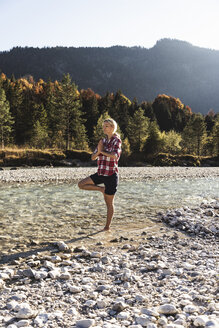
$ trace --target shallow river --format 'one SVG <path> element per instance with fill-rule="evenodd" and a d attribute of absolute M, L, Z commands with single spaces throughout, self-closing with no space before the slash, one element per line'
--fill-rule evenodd
<path fill-rule="evenodd" d="M 99 230 L 104 226 L 106 213 L 105 207 L 102 194 L 98 192 L 91 192 L 79 190 L 75 183 L 62 182 L 58 183 L 47 183 L 12 184 L 0 185 L 0 250 L 7 250 L 28 244 L 30 240 L 36 240 L 39 242 L 49 242 L 61 239 L 68 240 L 85 233 L 90 233 Z M 115 201 L 116 212 L 113 222 L 114 230 L 119 229 L 128 229 L 132 226 L 145 228 L 157 225 L 153 220 L 156 216 L 157 212 L 170 208 L 193 205 L 198 206 L 205 199 L 209 200 L 218 198 L 219 194 L 219 177 L 209 178 L 177 179 L 165 179 L 142 181 L 121 181 Z"/>
<path fill-rule="evenodd" d="M 90 233 L 99 230 L 104 226 L 106 213 L 105 207 L 102 194 L 98 192 L 80 191 L 75 183 L 61 182 L 63 183 L 37 183 L 0 185 L 0 250 L 9 250 L 15 249 L 22 245 L 28 244 L 30 240 L 36 240 L 39 242 L 49 242 L 61 239 L 68 240 L 86 232 Z M 132 226 L 146 228 L 157 224 L 152 219 L 156 217 L 157 212 L 170 208 L 185 206 L 198 206 L 204 200 L 209 200 L 218 198 L 219 194 L 219 178 L 171 179 L 150 180 L 141 182 L 137 181 L 121 181 L 115 201 L 116 212 L 113 222 L 114 229 L 127 229 Z"/>

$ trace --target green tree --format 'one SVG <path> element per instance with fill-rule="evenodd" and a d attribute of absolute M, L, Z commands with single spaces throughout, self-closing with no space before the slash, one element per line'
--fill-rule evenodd
<path fill-rule="evenodd" d="M 134 151 L 138 152 L 142 151 L 143 148 L 148 135 L 149 120 L 150 119 L 146 117 L 145 118 L 143 108 L 139 107 L 134 114 L 132 118 L 130 116 L 127 128 L 129 143 L 130 141 L 131 150 Z"/>
<path fill-rule="evenodd" d="M 150 102 L 142 102 L 140 106 L 144 111 L 144 115 L 150 119 L 151 121 L 155 121 L 156 119 L 156 117 L 153 110 L 152 103 Z"/>
<path fill-rule="evenodd" d="M 58 140 L 59 131 L 57 131 L 58 123 L 58 115 L 56 107 L 56 99 L 55 92 L 56 90 L 55 83 L 54 83 L 50 81 L 44 84 L 43 103 L 46 113 L 47 117 L 48 131 L 49 142 L 50 146 L 54 146 L 56 143 L 57 138 Z"/>
<path fill-rule="evenodd" d="M 55 130 L 57 131 L 58 135 L 62 137 L 65 142 L 65 149 L 69 150 L 71 142 L 72 148 L 79 149 L 88 149 L 88 142 L 85 129 L 84 122 L 85 121 L 82 117 L 82 113 L 80 109 L 81 103 L 79 97 L 79 93 L 75 84 L 72 82 L 69 74 L 63 76 L 61 84 L 57 86 L 56 91 L 56 96 L 54 101 L 53 114 L 53 119 L 55 116 Z"/>
<path fill-rule="evenodd" d="M 157 121 L 151 121 L 149 125 L 148 132 L 148 137 L 145 143 L 144 148 L 144 153 L 148 156 L 152 156 L 160 152 L 163 146 L 163 140 L 157 123 L 155 122 Z"/>
<path fill-rule="evenodd" d="M 109 114 L 118 124 L 123 132 L 126 137 L 127 135 L 127 123 L 129 119 L 129 108 L 131 105 L 131 101 L 126 97 L 122 93 L 119 89 L 115 95 L 115 96 L 112 108 L 111 109 L 109 112 Z"/>
<path fill-rule="evenodd" d="M 0 137 L 2 150 L 4 148 L 5 144 L 9 139 L 11 135 L 12 131 L 12 125 L 14 121 L 13 120 L 10 112 L 10 108 L 9 103 L 6 99 L 6 96 L 4 91 L 1 87 L 0 90 Z"/>
<path fill-rule="evenodd" d="M 33 129 L 31 141 L 31 145 L 35 147 L 36 148 L 40 148 L 42 149 L 47 147 L 48 143 L 48 133 L 44 126 L 41 124 L 39 120 L 37 120 L 33 127 Z"/>
<path fill-rule="evenodd" d="M 180 142 L 181 144 L 182 138 L 181 134 L 178 133 L 173 130 L 167 132 L 163 131 L 161 134 L 161 137 L 163 141 L 163 151 L 165 151 L 169 153 L 174 153 L 172 154 L 178 153 L 181 149 Z"/>
<path fill-rule="evenodd" d="M 108 91 L 106 94 L 106 95 L 101 98 L 99 102 L 99 112 L 100 114 L 104 114 L 106 112 L 109 114 L 113 105 L 114 96 L 111 92 L 111 95 Z"/>
<path fill-rule="evenodd" d="M 212 132 L 212 130 L 214 126 L 215 122 L 215 118 L 216 116 L 213 110 L 214 109 L 210 109 L 205 117 L 205 121 L 207 130 L 208 133 Z"/>
<path fill-rule="evenodd" d="M 20 117 L 19 112 L 20 114 L 22 110 L 23 96 L 23 91 L 19 81 L 15 81 L 8 89 L 8 98 L 7 98 L 10 104 L 10 109 L 12 116 L 14 120 L 13 131 L 14 136 L 14 140 L 16 144 L 19 144 L 20 140 L 20 134 L 19 127 L 21 123 L 22 122 L 19 122 Z"/>
<path fill-rule="evenodd" d="M 47 114 L 46 112 L 43 104 L 34 104 L 33 119 L 33 123 L 32 134 L 30 142 L 34 147 L 39 148 L 45 148 L 48 146 L 49 142 L 48 129 L 47 118 Z"/>
<path fill-rule="evenodd" d="M 217 122 L 216 122 L 213 128 L 212 133 L 213 149 L 213 153 L 215 156 L 219 156 L 219 121 Z"/>
<path fill-rule="evenodd" d="M 204 121 L 204 117 L 200 114 L 193 114 L 193 115 L 190 120 L 185 127 L 182 134 L 182 144 L 185 149 L 187 152 L 195 154 L 199 156 L 202 154 L 202 151 L 207 139 L 206 123 Z"/>
<path fill-rule="evenodd" d="M 122 143 L 122 154 L 126 156 L 129 156 L 131 153 L 130 144 L 128 138 L 126 137 Z"/>

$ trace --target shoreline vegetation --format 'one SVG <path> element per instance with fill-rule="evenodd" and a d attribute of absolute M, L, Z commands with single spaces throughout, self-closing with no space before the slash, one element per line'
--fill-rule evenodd
<path fill-rule="evenodd" d="M 91 161 L 91 151 L 47 149 L 21 148 L 23 149 L 15 148 L 7 148 L 0 150 L 0 168 L 11 167 L 23 167 L 21 168 L 38 166 L 61 167 L 85 167 L 96 166 L 95 162 Z M 134 153 L 128 156 L 125 154 L 121 156 L 120 163 L 121 166 L 188 166 L 196 167 L 203 166 L 219 166 L 219 157 L 201 156 L 187 154 L 175 155 L 167 153 L 159 153 L 146 159 L 142 153 Z"/>

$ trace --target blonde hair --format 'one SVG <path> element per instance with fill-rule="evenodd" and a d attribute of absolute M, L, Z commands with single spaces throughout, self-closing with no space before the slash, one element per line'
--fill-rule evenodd
<path fill-rule="evenodd" d="M 116 121 L 111 118 L 108 118 L 104 120 L 103 123 L 109 123 L 114 129 L 113 130 L 113 134 L 119 137 L 121 136 L 117 133 L 116 134 L 117 129 L 117 125 L 118 126 Z"/>

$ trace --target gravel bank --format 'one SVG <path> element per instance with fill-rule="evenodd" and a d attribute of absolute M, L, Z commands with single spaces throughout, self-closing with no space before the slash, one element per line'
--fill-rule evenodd
<path fill-rule="evenodd" d="M 38 168 L 26 169 L 8 170 L 4 170 L 0 171 L 0 183 L 22 182 L 63 181 L 77 181 L 97 171 L 95 167 L 89 168 Z M 137 167 L 129 168 L 121 167 L 119 170 L 120 174 L 120 178 L 123 180 L 127 179 L 144 180 L 148 179 L 165 178 L 183 178 L 208 177 L 219 177 L 219 167 L 197 167 L 199 168 L 191 167 Z"/>
<path fill-rule="evenodd" d="M 0 268 L 0 286 L 1 290 L 0 299 L 1 306 L 0 313 L 0 326 L 10 328 L 25 327 L 41 327 L 48 328 L 69 327 L 84 328 L 88 327 L 103 328 L 148 328 L 219 327 L 219 311 L 217 279 L 217 259 L 219 255 L 218 249 L 214 241 L 198 238 L 181 238 L 179 233 L 174 232 L 160 236 L 143 234 L 135 246 L 130 240 L 105 249 L 99 242 L 95 247 L 70 249 L 64 242 L 58 242 L 50 253 L 45 256 L 38 254 L 32 255 L 24 259 L 20 259 Z"/>

